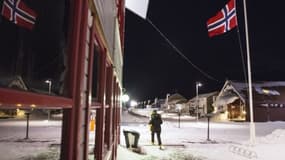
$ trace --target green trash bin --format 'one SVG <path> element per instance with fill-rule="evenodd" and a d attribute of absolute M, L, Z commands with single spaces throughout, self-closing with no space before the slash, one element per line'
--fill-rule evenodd
<path fill-rule="evenodd" d="M 132 147 L 130 148 L 136 148 L 138 147 L 138 143 L 139 137 L 140 136 L 139 132 L 132 130 L 123 130 L 123 131 L 125 138 L 126 147 L 128 148 Z"/>

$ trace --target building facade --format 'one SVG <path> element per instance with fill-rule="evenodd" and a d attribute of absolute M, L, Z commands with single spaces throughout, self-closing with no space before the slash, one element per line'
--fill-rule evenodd
<path fill-rule="evenodd" d="M 252 84 L 253 88 L 253 111 L 254 115 L 253 119 L 257 122 L 274 121 L 284 121 L 285 119 L 284 114 L 285 116 L 285 82 L 281 81 L 263 81 L 261 82 L 255 82 Z M 248 90 L 248 85 L 243 82 L 233 81 L 227 80 L 224 85 L 217 98 L 213 105 L 218 116 L 221 120 L 244 121 L 249 121 L 250 119 L 249 115 Z"/>
<path fill-rule="evenodd" d="M 195 116 L 197 115 L 197 111 L 199 116 L 204 116 L 209 113 L 212 113 L 213 111 L 213 107 L 212 105 L 214 101 L 215 101 L 218 94 L 218 92 L 216 91 L 214 92 L 199 94 L 197 100 L 197 96 L 194 97 L 187 102 L 187 107 L 188 105 L 190 115 Z"/>

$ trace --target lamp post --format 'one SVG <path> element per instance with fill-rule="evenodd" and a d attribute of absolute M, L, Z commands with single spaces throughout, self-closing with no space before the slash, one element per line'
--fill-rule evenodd
<path fill-rule="evenodd" d="M 52 81 L 50 80 L 46 80 L 45 83 L 47 83 L 49 86 L 49 90 L 48 88 L 49 95 L 51 95 L 51 91 Z M 48 108 L 48 122 L 50 119 L 50 110 Z"/>
<path fill-rule="evenodd" d="M 196 82 L 196 119 L 198 122 L 199 114 L 199 96 L 198 93 L 199 95 L 198 89 L 199 91 L 199 87 L 203 86 L 202 85 L 200 82 Z"/>
<path fill-rule="evenodd" d="M 26 118 L 27 116 L 27 120 L 26 123 L 27 121 L 26 130 L 26 138 L 24 139 L 29 139 L 29 121 L 30 113 L 28 110 L 26 113 L 25 111 Z"/>
<path fill-rule="evenodd" d="M 167 93 L 166 95 L 165 106 L 164 104 L 165 108 L 165 109 L 169 109 L 168 106 L 168 101 L 170 94 Z"/>
<path fill-rule="evenodd" d="M 125 94 L 124 95 L 123 94 L 121 98 L 123 105 L 123 106 L 126 110 L 127 108 L 126 104 L 130 99 L 129 95 Z"/>
<path fill-rule="evenodd" d="M 49 86 L 49 91 L 48 89 L 49 92 L 49 96 L 51 94 L 51 90 L 52 82 L 51 80 L 46 80 L 45 83 L 47 83 Z"/>
<path fill-rule="evenodd" d="M 181 104 L 177 104 L 178 114 L 178 128 L 180 128 L 180 121 L 181 111 L 182 107 Z"/>

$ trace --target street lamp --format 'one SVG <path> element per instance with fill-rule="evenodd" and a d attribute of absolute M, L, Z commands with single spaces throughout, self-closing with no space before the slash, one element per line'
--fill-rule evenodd
<path fill-rule="evenodd" d="M 52 82 L 51 80 L 46 80 L 45 83 L 48 83 L 49 87 L 49 96 L 51 94 L 51 90 Z"/>
<path fill-rule="evenodd" d="M 137 101 L 133 100 L 130 101 L 130 106 L 132 107 L 136 107 L 138 105 Z"/>
<path fill-rule="evenodd" d="M 198 93 L 199 87 L 203 86 L 202 85 L 202 83 L 198 82 L 196 82 L 196 119 L 198 122 L 199 114 L 198 116 L 199 110 L 199 98 Z"/>
<path fill-rule="evenodd" d="M 169 109 L 168 104 L 169 99 L 168 101 L 170 94 L 168 92 L 166 95 L 165 106 L 164 104 L 165 109 Z"/>
<path fill-rule="evenodd" d="M 126 103 L 130 100 L 130 99 L 129 95 L 125 94 L 121 96 L 121 100 L 123 104 L 123 108 L 127 109 Z"/>
<path fill-rule="evenodd" d="M 49 95 L 51 95 L 51 91 L 52 81 L 50 80 L 46 80 L 45 83 L 47 83 L 49 85 L 49 89 L 48 92 L 49 90 Z M 50 119 L 50 110 L 48 108 L 48 122 Z"/>
<path fill-rule="evenodd" d="M 122 102 L 128 102 L 130 98 L 127 94 L 123 94 L 125 95 L 122 95 Z"/>
<path fill-rule="evenodd" d="M 181 104 L 176 104 L 178 112 L 178 128 L 180 128 L 180 118 L 181 114 L 182 106 Z"/>

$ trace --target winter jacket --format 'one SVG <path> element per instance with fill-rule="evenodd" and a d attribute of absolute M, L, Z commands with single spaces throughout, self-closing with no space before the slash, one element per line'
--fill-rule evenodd
<path fill-rule="evenodd" d="M 151 118 L 149 122 L 149 125 L 151 125 L 150 128 L 151 131 L 154 132 L 161 132 L 161 124 L 163 123 L 160 115 L 161 114 L 153 113 L 151 114 Z"/>

